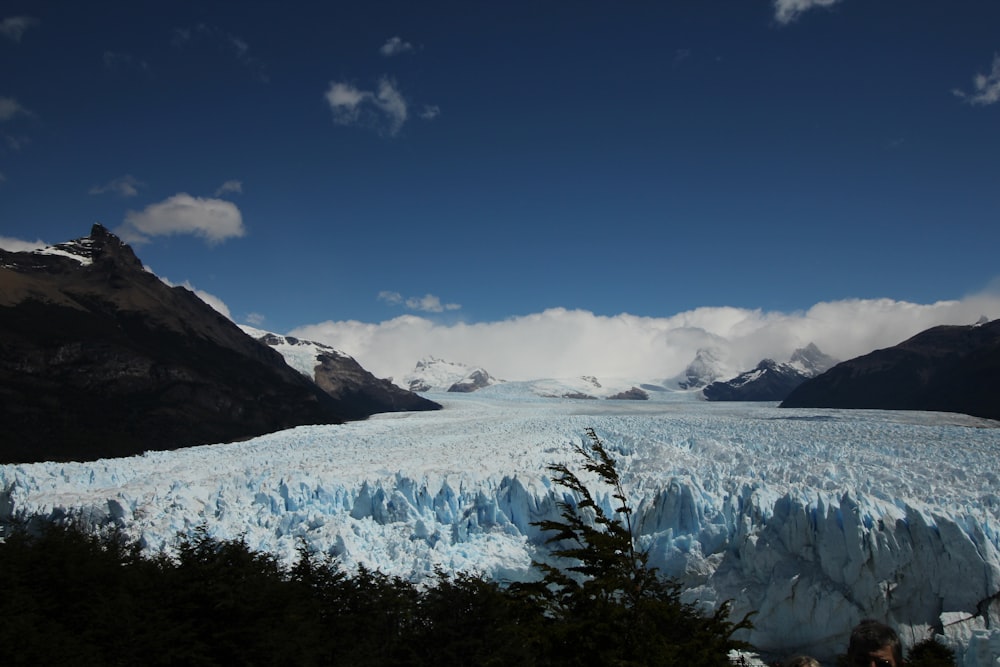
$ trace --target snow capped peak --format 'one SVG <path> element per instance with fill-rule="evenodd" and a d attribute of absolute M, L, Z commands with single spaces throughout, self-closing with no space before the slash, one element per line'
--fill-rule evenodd
<path fill-rule="evenodd" d="M 238 325 L 245 333 L 259 341 L 276 349 L 284 358 L 287 364 L 312 380 L 315 375 L 315 369 L 320 363 L 319 355 L 329 355 L 341 358 L 350 358 L 349 356 L 325 344 L 277 334 L 245 325 Z"/>
<path fill-rule="evenodd" d="M 448 392 L 470 392 L 496 383 L 500 381 L 490 375 L 485 369 L 439 359 L 429 355 L 417 362 L 414 371 L 404 376 L 401 383 L 403 387 L 415 392 L 443 391 Z"/>
<path fill-rule="evenodd" d="M 730 368 L 727 362 L 727 356 L 721 348 L 715 347 L 698 349 L 694 358 L 682 373 L 663 384 L 667 387 L 672 386 L 682 390 L 688 390 L 699 389 L 721 378 L 730 377 L 734 374 L 734 370 Z"/>
<path fill-rule="evenodd" d="M 823 373 L 831 368 L 840 361 L 822 352 L 815 344 L 810 342 L 806 347 L 797 349 L 792 354 L 788 363 L 791 367 L 809 377 L 814 377 Z"/>

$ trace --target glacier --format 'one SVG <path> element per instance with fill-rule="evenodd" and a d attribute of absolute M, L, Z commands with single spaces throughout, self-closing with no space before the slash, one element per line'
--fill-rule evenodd
<path fill-rule="evenodd" d="M 650 553 L 649 563 L 685 583 L 685 598 L 709 609 L 731 599 L 735 617 L 756 610 L 753 629 L 741 637 L 769 654 L 809 653 L 827 661 L 845 649 L 849 629 L 865 616 L 892 623 L 908 646 L 934 634 L 953 646 L 965 667 L 1000 664 L 1000 423 L 949 413 L 777 408 L 775 404 L 704 402 L 690 392 L 655 392 L 648 402 L 540 398 L 554 387 L 549 383 L 501 383 L 470 394 L 427 394 L 445 407 L 439 412 L 386 414 L 339 426 L 305 426 L 244 441 L 84 463 L 11 464 L 0 466 L 0 523 L 39 515 L 54 520 L 73 518 L 95 527 L 117 525 L 151 552 L 171 551 L 178 535 L 200 527 L 222 540 L 243 537 L 250 546 L 293 562 L 300 544 L 337 556 L 349 569 L 358 564 L 418 581 L 431 578 L 435 570 L 474 572 L 507 582 L 531 577 L 531 559 L 545 559 L 544 536 L 531 523 L 556 516 L 564 491 L 551 483 L 546 466 L 557 462 L 581 470 L 571 445 L 586 443 L 585 428 L 593 427 L 617 460 L 635 513 L 639 544 Z M 611 511 L 611 493 L 581 471 L 605 509 Z"/>

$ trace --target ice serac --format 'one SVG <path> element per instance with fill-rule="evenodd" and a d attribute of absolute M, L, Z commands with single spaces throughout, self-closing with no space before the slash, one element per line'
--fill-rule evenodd
<path fill-rule="evenodd" d="M 529 576 L 531 558 L 546 559 L 545 543 L 534 522 L 556 516 L 559 500 L 574 500 L 549 482 L 547 464 L 564 463 L 579 471 L 570 443 L 585 444 L 584 429 L 593 426 L 617 460 L 632 504 L 640 545 L 649 550 L 651 564 L 686 584 L 685 599 L 710 609 L 732 599 L 736 616 L 756 610 L 747 640 L 778 655 L 804 651 L 829 661 L 844 649 L 851 626 L 869 615 L 892 623 L 908 646 L 938 632 L 957 649 L 967 667 L 986 667 L 1000 657 L 1000 478 L 994 468 L 1000 452 L 1000 424 L 957 414 L 784 409 L 697 401 L 690 392 L 651 394 L 648 401 L 574 401 L 538 398 L 531 386 L 506 383 L 468 394 L 434 394 L 445 410 L 375 418 L 338 427 L 308 426 L 269 435 L 236 445 L 218 445 L 84 464 L 41 464 L 0 467 L 0 513 L 10 518 L 38 514 L 57 518 L 72 515 L 125 528 L 155 551 L 200 523 L 219 538 L 244 536 L 248 544 L 292 560 L 300 540 L 343 561 L 421 580 L 436 570 L 480 572 L 507 581 Z M 614 510 L 612 495 L 583 470 L 581 477 L 607 512 Z"/>

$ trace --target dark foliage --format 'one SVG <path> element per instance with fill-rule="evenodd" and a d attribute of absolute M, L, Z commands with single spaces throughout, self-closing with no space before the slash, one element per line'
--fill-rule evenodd
<path fill-rule="evenodd" d="M 646 555 L 632 547 L 629 507 L 611 459 L 592 432 L 593 449 L 582 450 L 587 468 L 611 483 L 624 524 L 606 516 L 589 492 L 567 468 L 554 468 L 557 483 L 575 492 L 580 501 L 563 505 L 563 520 L 543 524 L 559 541 L 554 553 L 570 564 L 563 569 L 544 564 L 539 584 L 504 586 L 475 576 L 438 574 L 436 585 L 425 587 L 363 567 L 347 574 L 335 560 L 301 546 L 296 564 L 286 568 L 272 555 L 252 551 L 243 539 L 219 541 L 202 529 L 178 539 L 175 556 L 142 556 L 140 545 L 115 533 L 98 536 L 73 528 L 36 523 L 11 529 L 0 543 L 0 641 L 5 665 L 426 665 L 724 665 L 734 631 L 747 623 L 730 623 L 726 606 L 708 618 L 680 601 L 678 584 L 661 579 L 646 564 Z"/>
<path fill-rule="evenodd" d="M 956 663 L 954 651 L 932 637 L 916 644 L 909 650 L 906 663 L 908 667 L 955 667 Z"/>

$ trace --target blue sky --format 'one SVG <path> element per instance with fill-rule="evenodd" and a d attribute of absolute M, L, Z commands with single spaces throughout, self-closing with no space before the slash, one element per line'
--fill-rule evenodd
<path fill-rule="evenodd" d="M 281 332 L 323 321 L 383 323 L 410 313 L 440 326 L 496 322 L 557 309 L 660 318 L 709 306 L 795 314 L 822 302 L 880 299 L 926 304 L 967 297 L 997 285 L 1000 224 L 1000 3 L 990 0 L 700 0 L 696 2 L 404 2 L 314 3 L 293 9 L 282 3 L 5 2 L 0 23 L 0 238 L 50 244 L 85 235 L 96 220 L 125 237 L 148 266 L 174 283 L 190 285 L 224 302 L 234 320 Z"/>

